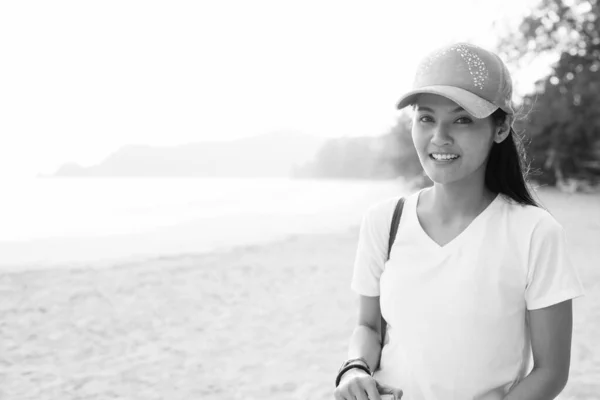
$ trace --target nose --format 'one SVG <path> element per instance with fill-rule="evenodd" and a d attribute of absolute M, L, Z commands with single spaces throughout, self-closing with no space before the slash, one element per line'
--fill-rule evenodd
<path fill-rule="evenodd" d="M 437 146 L 442 146 L 452 144 L 452 139 L 449 133 L 449 128 L 444 124 L 438 124 L 433 131 L 433 134 L 431 139 L 431 143 Z"/>

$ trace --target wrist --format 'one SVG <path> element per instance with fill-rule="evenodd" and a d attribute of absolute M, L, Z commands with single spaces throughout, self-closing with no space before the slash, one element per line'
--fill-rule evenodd
<path fill-rule="evenodd" d="M 343 362 L 339 370 L 336 378 L 335 385 L 337 387 L 341 380 L 342 376 L 347 375 L 345 374 L 353 370 L 356 375 L 356 371 L 362 371 L 362 374 L 366 374 L 372 376 L 371 371 L 365 359 L 361 357 L 352 359 Z M 356 376 L 355 374 L 351 376 Z"/>
<path fill-rule="evenodd" d="M 338 373 L 338 375 L 336 378 L 335 386 L 338 387 L 342 380 L 347 380 L 362 376 L 371 376 L 370 372 L 368 372 L 368 369 L 357 363 L 358 364 L 353 364 L 349 365 Z"/>
<path fill-rule="evenodd" d="M 353 368 L 343 373 L 340 378 L 340 382 L 341 382 L 347 379 L 351 379 L 354 377 L 367 375 L 368 376 L 372 376 L 364 370 L 357 368 Z"/>

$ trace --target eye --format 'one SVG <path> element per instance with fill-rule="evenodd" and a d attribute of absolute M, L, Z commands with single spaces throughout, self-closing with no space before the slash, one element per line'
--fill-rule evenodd
<path fill-rule="evenodd" d="M 473 122 L 471 118 L 467 117 L 461 117 L 456 120 L 456 122 L 459 124 L 469 124 Z"/>
<path fill-rule="evenodd" d="M 419 119 L 420 122 L 432 122 L 434 121 L 432 117 L 428 115 L 422 115 Z"/>

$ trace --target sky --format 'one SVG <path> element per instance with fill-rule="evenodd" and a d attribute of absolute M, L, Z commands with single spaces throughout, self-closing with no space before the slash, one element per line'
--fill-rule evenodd
<path fill-rule="evenodd" d="M 51 1 L 19 0 L 0 4 L 0 177 L 32 177 L 39 173 L 52 173 L 65 162 L 76 162 L 84 166 L 94 165 L 125 144 L 168 146 L 208 140 L 227 140 L 276 131 L 295 131 L 321 137 L 384 135 L 397 118 L 396 100 L 410 85 L 419 60 L 438 46 L 464 40 L 492 49 L 501 32 L 515 28 L 536 0 L 375 1 L 287 0 L 155 1 L 151 0 Z M 526 91 L 544 70 L 539 65 L 531 71 L 512 71 L 517 93 Z"/>

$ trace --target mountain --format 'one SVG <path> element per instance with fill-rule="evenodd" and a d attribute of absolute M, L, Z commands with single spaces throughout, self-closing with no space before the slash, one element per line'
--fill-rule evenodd
<path fill-rule="evenodd" d="M 293 168 L 300 164 L 310 162 L 325 140 L 294 132 L 277 132 L 230 141 L 201 142 L 167 147 L 157 147 L 142 145 L 128 145 L 119 149 L 97 165 L 86 167 L 73 163 L 63 164 L 53 176 L 71 177 L 108 176 L 199 177 L 276 177 L 291 176 Z"/>

